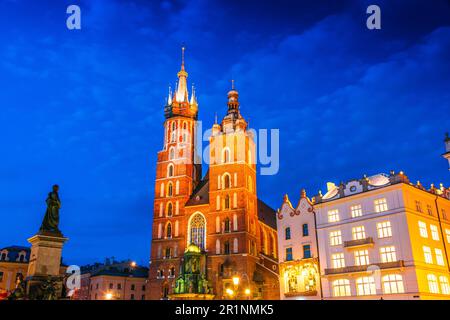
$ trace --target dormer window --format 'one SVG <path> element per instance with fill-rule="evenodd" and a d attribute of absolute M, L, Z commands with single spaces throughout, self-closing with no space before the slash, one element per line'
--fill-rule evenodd
<path fill-rule="evenodd" d="M 2 251 L 0 256 L 0 260 L 3 261 L 7 261 L 8 251 L 4 250 L 6 251 Z"/>

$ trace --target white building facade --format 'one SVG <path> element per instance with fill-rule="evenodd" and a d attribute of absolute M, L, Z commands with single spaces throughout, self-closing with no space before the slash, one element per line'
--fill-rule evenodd
<path fill-rule="evenodd" d="M 433 188 L 429 192 L 419 185 L 411 185 L 404 173 L 388 175 L 378 175 L 337 185 L 329 184 L 328 193 L 314 197 L 314 210 L 316 215 L 320 269 L 323 297 L 325 299 L 450 299 L 448 259 L 450 238 L 450 225 L 446 215 L 449 210 L 448 190 Z"/>
<path fill-rule="evenodd" d="M 300 199 L 296 207 L 293 207 L 286 194 L 282 205 L 277 214 L 278 245 L 279 253 L 280 293 L 280 299 L 320 299 L 321 295 L 320 276 L 319 272 L 318 255 L 314 213 L 311 201 L 306 196 L 306 192 L 302 190 Z"/>

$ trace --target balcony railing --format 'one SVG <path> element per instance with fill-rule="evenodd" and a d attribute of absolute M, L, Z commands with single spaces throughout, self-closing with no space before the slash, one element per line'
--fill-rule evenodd
<path fill-rule="evenodd" d="M 355 240 L 344 241 L 344 247 L 355 247 L 369 245 L 373 245 L 374 243 L 374 241 L 372 237 L 367 237 L 367 238 Z"/>
<path fill-rule="evenodd" d="M 331 268 L 325 269 L 325 275 L 329 275 L 338 274 L 348 273 L 363 272 L 368 271 L 369 266 L 377 266 L 381 269 L 385 269 L 402 268 L 404 267 L 404 260 L 398 260 L 398 261 L 382 263 L 377 263 L 368 265 L 358 266 L 350 266 L 342 268 Z"/>
<path fill-rule="evenodd" d="M 296 292 L 286 292 L 283 294 L 287 297 L 304 296 L 316 296 L 317 294 L 317 290 L 310 290 L 312 291 Z"/>

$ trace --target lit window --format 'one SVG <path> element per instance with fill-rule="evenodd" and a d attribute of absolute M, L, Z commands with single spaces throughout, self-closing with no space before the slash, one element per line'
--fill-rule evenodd
<path fill-rule="evenodd" d="M 380 249 L 381 261 L 384 263 L 388 262 L 392 262 L 397 261 L 395 247 L 393 246 L 389 246 L 385 247 L 381 247 Z"/>
<path fill-rule="evenodd" d="M 435 251 L 436 259 L 436 263 L 439 265 L 443 266 L 445 265 L 444 260 L 443 254 L 441 249 L 437 249 L 436 247 Z"/>
<path fill-rule="evenodd" d="M 436 225 L 430 225 L 431 235 L 432 239 L 438 241 L 439 241 L 439 236 L 438 229 Z"/>
<path fill-rule="evenodd" d="M 431 205 L 427 205 L 427 209 L 428 215 L 433 216 L 433 211 Z"/>
<path fill-rule="evenodd" d="M 442 294 L 450 295 L 450 290 L 449 281 L 447 277 L 445 276 L 440 276 L 439 279 Z"/>
<path fill-rule="evenodd" d="M 285 240 L 290 240 L 291 238 L 291 231 L 290 227 L 286 227 L 288 228 L 285 228 Z"/>
<path fill-rule="evenodd" d="M 351 295 L 350 284 L 349 280 L 345 279 L 339 279 L 332 282 L 333 292 L 333 296 L 336 297 L 340 297 L 349 296 Z"/>
<path fill-rule="evenodd" d="M 445 229 L 446 236 L 448 244 L 449 242 L 450 244 L 450 229 Z"/>
<path fill-rule="evenodd" d="M 422 211 L 421 202 L 416 200 L 415 203 L 416 207 L 416 211 L 418 211 L 418 212 L 422 213 Z"/>
<path fill-rule="evenodd" d="M 330 245 L 333 246 L 340 245 L 342 244 L 342 240 L 341 231 L 339 230 L 334 231 L 330 232 L 329 236 L 330 240 Z"/>
<path fill-rule="evenodd" d="M 345 267 L 345 263 L 344 254 L 342 253 L 338 253 L 336 254 L 332 254 L 331 257 L 332 264 L 333 268 L 343 268 Z"/>
<path fill-rule="evenodd" d="M 402 276 L 397 274 L 389 274 L 391 275 L 386 275 L 382 277 L 383 288 L 383 292 L 386 294 L 391 294 L 404 293 L 404 287 L 403 283 Z"/>
<path fill-rule="evenodd" d="M 293 259 L 292 248 L 290 247 L 288 248 L 286 248 L 286 259 L 284 260 L 288 261 L 292 261 Z"/>
<path fill-rule="evenodd" d="M 357 295 L 372 295 L 376 294 L 376 292 L 375 281 L 373 277 L 369 276 L 370 277 L 363 277 L 359 278 L 356 280 L 357 290 Z"/>
<path fill-rule="evenodd" d="M 428 235 L 426 223 L 422 221 L 419 221 L 418 224 L 419 226 L 420 236 L 424 238 L 428 238 Z"/>
<path fill-rule="evenodd" d="M 391 237 L 392 235 L 391 221 L 385 221 L 385 222 L 377 223 L 378 237 L 381 238 Z"/>
<path fill-rule="evenodd" d="M 332 210 L 328 211 L 328 222 L 336 222 L 340 221 L 339 215 L 339 211 L 336 209 L 334 210 Z"/>
<path fill-rule="evenodd" d="M 360 205 L 353 205 L 355 206 L 351 206 L 350 211 L 351 209 L 351 214 L 352 218 L 353 218 L 357 217 L 362 216 L 362 206 Z"/>
<path fill-rule="evenodd" d="M 431 293 L 439 293 L 439 289 L 437 280 L 436 276 L 432 274 L 428 274 L 427 277 L 428 282 L 429 290 Z"/>
<path fill-rule="evenodd" d="M 355 252 L 354 250 L 355 264 L 355 265 L 360 266 L 365 265 L 369 265 L 369 259 L 368 250 L 356 250 Z"/>
<path fill-rule="evenodd" d="M 423 245 L 424 258 L 426 263 L 428 264 L 432 264 L 433 262 L 432 255 L 430 247 L 424 246 Z"/>
<path fill-rule="evenodd" d="M 367 238 L 366 237 L 365 230 L 364 226 L 357 226 L 352 228 L 352 234 L 353 240 L 358 240 Z"/>
<path fill-rule="evenodd" d="M 382 198 L 374 201 L 375 212 L 380 213 L 378 212 L 383 212 L 388 210 L 387 202 L 386 198 Z"/>

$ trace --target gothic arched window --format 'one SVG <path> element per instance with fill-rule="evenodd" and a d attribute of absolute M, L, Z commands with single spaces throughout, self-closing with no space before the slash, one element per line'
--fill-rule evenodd
<path fill-rule="evenodd" d="M 231 226 L 230 219 L 227 217 L 224 222 L 224 228 L 225 230 L 223 231 L 227 232 L 230 232 L 231 228 Z"/>
<path fill-rule="evenodd" d="M 225 175 L 224 173 L 223 180 L 223 188 L 226 189 L 231 187 L 231 180 L 230 175 L 226 173 Z"/>
<path fill-rule="evenodd" d="M 224 244 L 224 254 L 230 254 L 230 242 L 228 241 L 227 240 Z"/>
<path fill-rule="evenodd" d="M 171 258 L 172 252 L 171 248 L 169 247 L 168 246 L 165 250 L 165 257 L 167 258 Z"/>
<path fill-rule="evenodd" d="M 167 216 L 171 217 L 173 214 L 173 207 L 172 203 L 169 202 L 167 206 Z"/>
<path fill-rule="evenodd" d="M 173 187 L 172 183 L 169 183 L 168 188 L 168 196 L 172 196 L 173 194 Z"/>
<path fill-rule="evenodd" d="M 187 140 L 187 124 L 185 121 L 183 124 L 182 142 L 186 142 Z"/>
<path fill-rule="evenodd" d="M 169 177 L 173 177 L 174 173 L 174 168 L 173 164 L 169 164 L 168 169 L 168 171 L 167 176 Z"/>
<path fill-rule="evenodd" d="M 176 140 L 176 125 L 175 120 L 173 123 L 172 121 L 171 136 L 171 142 L 175 142 Z"/>
<path fill-rule="evenodd" d="M 230 207 L 230 199 L 229 195 L 226 195 L 224 201 L 224 209 L 229 209 Z"/>
<path fill-rule="evenodd" d="M 189 244 L 193 244 L 197 245 L 200 249 L 205 249 L 206 237 L 206 223 L 205 219 L 202 214 L 198 213 L 191 217 L 189 224 Z"/>
<path fill-rule="evenodd" d="M 172 228 L 171 223 L 168 223 L 167 227 L 166 228 L 166 236 L 167 238 L 171 238 L 172 236 Z"/>
<path fill-rule="evenodd" d="M 225 148 L 223 151 L 222 162 L 225 163 L 229 163 L 230 161 L 230 152 L 228 148 Z"/>
<path fill-rule="evenodd" d="M 175 148 L 173 147 L 171 147 L 169 151 L 169 160 L 171 160 L 175 159 Z"/>

